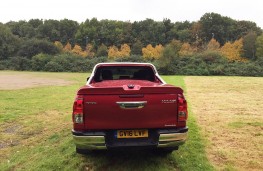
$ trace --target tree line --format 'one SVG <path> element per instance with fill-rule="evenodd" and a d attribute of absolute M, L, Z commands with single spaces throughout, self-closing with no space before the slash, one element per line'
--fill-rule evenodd
<path fill-rule="evenodd" d="M 29 66 L 26 70 L 36 70 L 32 65 L 35 59 L 41 56 L 47 61 L 51 62 L 57 57 L 66 56 L 65 59 L 74 55 L 78 62 L 83 61 L 90 63 L 97 60 L 120 61 L 125 61 L 129 60 L 138 62 L 145 61 L 156 63 L 164 73 L 173 74 L 176 72 L 169 71 L 163 64 L 166 62 L 159 62 L 168 60 L 167 64 L 170 64 L 177 60 L 183 61 L 192 60 L 197 56 L 209 55 L 202 58 L 217 58 L 219 56 L 229 64 L 234 62 L 238 62 L 239 66 L 253 63 L 257 66 L 263 55 L 262 49 L 263 41 L 262 29 L 253 22 L 249 21 L 238 21 L 221 15 L 216 13 L 206 13 L 198 21 L 192 22 L 187 21 L 181 22 L 173 22 L 169 19 L 163 19 L 163 21 L 155 21 L 151 19 L 140 21 L 131 22 L 127 21 L 103 20 L 98 21 L 96 18 L 88 19 L 80 24 L 75 21 L 66 19 L 62 20 L 48 20 L 32 19 L 28 21 L 9 22 L 4 24 L 0 24 L 0 69 L 8 69 L 12 62 L 27 61 Z M 52 70 L 51 63 L 48 68 L 43 68 L 40 70 Z M 169 57 L 169 53 L 173 54 L 173 57 Z M 84 67 L 78 71 L 83 71 Z"/>

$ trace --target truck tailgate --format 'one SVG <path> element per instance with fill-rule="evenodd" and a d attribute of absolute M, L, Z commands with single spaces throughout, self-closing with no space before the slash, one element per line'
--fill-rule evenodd
<path fill-rule="evenodd" d="M 167 94 L 159 93 L 134 94 L 109 94 L 111 95 L 103 94 L 94 94 L 84 95 L 84 117 L 85 129 L 115 129 L 150 128 L 154 128 L 175 127 L 177 123 L 177 93 L 172 94 L 166 93 Z"/>

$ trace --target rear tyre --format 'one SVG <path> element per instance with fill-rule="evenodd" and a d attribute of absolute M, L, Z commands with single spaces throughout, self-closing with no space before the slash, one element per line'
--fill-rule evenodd
<path fill-rule="evenodd" d="M 175 147 L 171 147 L 161 148 L 157 150 L 160 151 L 162 153 L 169 154 L 173 152 L 174 151 L 178 150 L 180 148 L 177 146 Z"/>
<path fill-rule="evenodd" d="M 86 149 L 82 149 L 76 148 L 76 153 L 86 155 L 84 154 L 88 154 L 89 150 Z"/>

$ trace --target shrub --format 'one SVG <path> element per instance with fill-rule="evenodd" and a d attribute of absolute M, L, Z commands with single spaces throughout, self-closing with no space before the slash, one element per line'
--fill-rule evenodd
<path fill-rule="evenodd" d="M 203 60 L 206 63 L 210 65 L 216 63 L 223 63 L 221 62 L 225 63 L 224 62 L 226 63 L 227 62 L 226 57 L 225 57 L 218 51 L 211 51 L 207 50 L 209 51 L 205 51 L 196 55 L 196 56 L 193 57 L 198 58 L 199 58 Z"/>
<path fill-rule="evenodd" d="M 8 70 L 9 69 L 8 66 L 8 62 L 10 61 L 6 60 L 0 60 L 0 70 Z"/>
<path fill-rule="evenodd" d="M 67 53 L 63 54 L 57 55 L 51 58 L 49 62 L 45 65 L 44 69 L 45 71 L 58 72 L 62 72 L 60 71 L 67 72 L 86 72 L 91 71 L 96 64 L 101 62 L 105 62 L 107 61 L 107 57 L 101 57 L 87 58 L 83 58 L 83 57 Z M 52 68 L 55 67 L 57 68 Z"/>
<path fill-rule="evenodd" d="M 62 72 L 63 71 L 63 67 L 59 64 L 53 61 L 49 61 L 44 67 L 45 72 L 46 71 L 57 72 Z"/>
<path fill-rule="evenodd" d="M 225 75 L 226 74 L 225 71 L 226 73 L 225 69 L 225 65 L 224 64 L 216 63 L 211 65 L 210 64 L 209 70 L 211 75 Z"/>
<path fill-rule="evenodd" d="M 50 55 L 44 54 L 40 53 L 42 54 L 39 54 L 35 56 L 33 56 L 31 62 L 32 60 L 32 70 L 37 71 L 42 71 L 46 70 L 44 68 L 47 63 L 52 59 L 52 56 Z"/>
<path fill-rule="evenodd" d="M 95 57 L 90 59 L 86 59 L 88 60 L 84 62 L 86 62 L 85 66 L 85 68 L 86 66 L 85 71 L 92 71 L 93 67 L 98 63 L 108 62 L 106 61 L 108 61 L 108 57 L 107 56 L 103 56 L 101 57 Z"/>
<path fill-rule="evenodd" d="M 18 56 L 21 56 L 26 57 L 31 59 L 34 56 L 41 53 L 53 55 L 58 53 L 59 51 L 59 49 L 52 43 L 46 40 L 30 39 L 26 41 L 25 41 L 18 52 Z"/>
<path fill-rule="evenodd" d="M 132 55 L 128 57 L 118 58 L 115 59 L 116 62 L 150 62 L 154 60 L 147 60 L 141 56 L 137 55 Z"/>
<path fill-rule="evenodd" d="M 263 58 L 256 59 L 258 61 L 238 62 L 229 62 L 220 54 L 216 52 L 205 52 L 189 57 L 174 57 L 170 56 L 172 60 L 164 65 L 163 64 L 163 60 L 146 60 L 141 56 L 137 55 L 133 55 L 129 57 L 121 58 L 116 59 L 115 62 L 149 62 L 154 64 L 160 74 L 171 75 L 177 74 L 178 75 L 223 75 L 246 76 L 263 76 Z M 97 63 L 108 62 L 108 57 L 106 56 L 89 58 L 85 58 L 69 53 L 59 54 L 55 56 L 40 53 L 40 54 L 33 56 L 31 60 L 25 57 L 11 57 L 7 60 L 0 60 L 0 70 L 4 70 L 8 69 L 13 70 L 29 70 L 40 71 L 63 72 L 90 72 Z"/>
<path fill-rule="evenodd" d="M 96 56 L 107 56 L 108 54 L 108 49 L 106 45 L 103 44 L 99 46 L 97 52 Z"/>
<path fill-rule="evenodd" d="M 15 70 L 23 71 L 26 70 L 31 70 L 32 65 L 31 64 L 31 60 L 26 58 L 27 57 L 23 57 L 17 56 L 19 57 L 10 57 L 8 64 L 8 66 L 9 64 L 8 69 Z"/>

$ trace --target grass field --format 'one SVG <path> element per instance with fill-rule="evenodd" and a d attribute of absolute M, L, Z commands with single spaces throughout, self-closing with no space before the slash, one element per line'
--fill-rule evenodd
<path fill-rule="evenodd" d="M 189 134 L 188 141 L 179 150 L 168 155 L 147 151 L 124 151 L 110 152 L 106 151 L 91 153 L 85 156 L 76 154 L 71 135 L 71 116 L 72 104 L 76 91 L 80 86 L 85 84 L 87 75 L 83 73 L 57 73 L 15 72 L 1 71 L 0 76 L 7 75 L 12 75 L 22 77 L 21 87 L 0 90 L 0 166 L 0 170 L 213 170 L 217 169 L 233 170 L 237 169 L 246 170 L 248 166 L 255 170 L 261 170 L 262 164 L 258 157 L 262 157 L 262 145 L 256 143 L 262 143 L 262 100 L 259 98 L 254 99 L 248 98 L 249 102 L 243 104 L 240 102 L 239 107 L 244 113 L 238 117 L 231 118 L 233 115 L 227 115 L 230 109 L 236 110 L 233 103 L 238 103 L 238 100 L 243 98 L 248 90 L 253 89 L 254 93 L 256 87 L 262 86 L 262 78 L 255 78 L 249 79 L 242 77 L 232 77 L 235 79 L 246 82 L 246 86 L 236 87 L 230 83 L 225 86 L 225 81 L 234 82 L 231 77 L 196 77 L 164 76 L 163 78 L 169 83 L 183 87 L 186 91 L 189 107 Z M 238 157 L 244 154 L 244 149 L 236 145 L 235 151 L 231 152 L 227 150 L 229 140 L 220 134 L 222 128 L 218 125 L 209 125 L 220 123 L 221 119 L 226 119 L 227 117 L 229 122 L 222 121 L 223 129 L 232 130 L 226 133 L 234 135 L 232 141 L 239 140 L 236 136 L 236 132 L 241 132 L 238 136 L 242 138 L 242 131 L 247 132 L 245 136 L 253 140 L 253 148 L 251 148 L 255 154 L 250 154 L 249 165 L 239 165 Z M 213 90 L 221 95 L 235 92 L 234 97 L 241 96 L 231 104 L 225 104 L 227 100 L 215 101 L 210 105 L 210 100 L 216 99 L 218 94 L 212 94 Z M 23 87 L 22 85 L 26 78 L 33 80 L 41 79 L 50 80 L 50 84 L 34 83 L 35 87 Z M 207 114 L 207 120 L 211 122 L 206 122 L 202 120 L 202 112 L 211 110 L 217 117 L 218 122 L 212 122 L 214 116 Z M 211 86 L 212 84 L 208 84 L 202 79 L 215 79 L 218 86 Z M 226 114 L 224 118 L 220 118 L 218 114 L 215 114 L 218 110 Z M 263 91 L 257 91 L 257 98 L 263 95 Z M 245 113 L 251 114 L 256 113 L 255 115 L 249 115 L 249 120 Z M 6 81 L 0 79 L 0 84 Z M 219 106 L 219 109 L 214 109 L 214 106 Z M 252 138 L 247 135 L 253 133 Z M 202 83 L 208 86 L 203 88 Z M 259 132 L 250 132 L 255 129 Z M 210 91 L 207 95 L 204 91 Z M 219 142 L 224 146 L 217 145 Z M 203 107 L 205 102 L 207 107 Z M 202 99 L 208 96 L 207 99 Z"/>
<path fill-rule="evenodd" d="M 206 148 L 208 158 L 218 170 L 263 170 L 263 89 L 263 78 L 247 77 L 186 77 L 185 82 L 187 86 L 187 93 L 192 105 L 192 111 L 197 119 L 198 124 L 201 129 L 202 136 L 206 138 L 208 142 Z"/>

